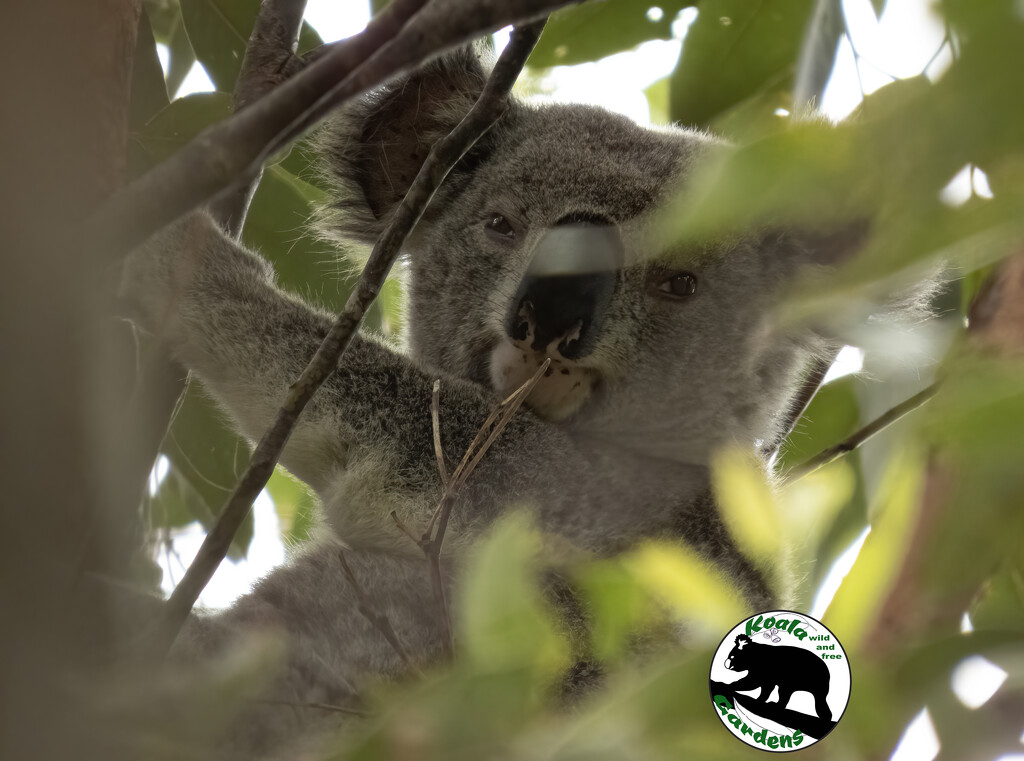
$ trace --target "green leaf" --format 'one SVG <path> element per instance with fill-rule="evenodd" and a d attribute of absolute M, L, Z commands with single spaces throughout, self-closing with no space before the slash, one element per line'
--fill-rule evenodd
<path fill-rule="evenodd" d="M 671 84 L 671 119 L 687 126 L 707 127 L 721 113 L 765 89 L 790 89 L 801 44 L 814 0 L 705 0 L 700 4 L 698 17 L 688 31 Z"/>
<path fill-rule="evenodd" d="M 736 448 L 728 448 L 716 452 L 712 458 L 712 483 L 717 503 L 723 519 L 740 548 L 756 561 L 777 560 L 782 546 L 781 518 L 777 505 L 766 481 L 764 469 L 753 455 Z"/>
<path fill-rule="evenodd" d="M 309 488 L 289 474 L 284 468 L 279 466 L 275 470 L 266 487 L 271 497 L 281 524 L 282 538 L 288 546 L 308 541 L 316 520 L 317 499 Z"/>
<path fill-rule="evenodd" d="M 971 607 L 970 616 L 975 630 L 996 630 L 1024 632 L 1024 575 L 1019 568 L 1010 565 L 986 581 L 978 598 Z"/>
<path fill-rule="evenodd" d="M 495 672 L 524 669 L 552 675 L 565 665 L 566 657 L 565 641 L 555 628 L 539 591 L 536 563 L 541 541 L 522 514 L 511 514 L 500 520 L 486 539 L 475 548 L 463 578 L 462 606 L 458 609 L 460 641 L 466 657 L 474 669 L 484 672 Z"/>
<path fill-rule="evenodd" d="M 251 203 L 242 237 L 247 246 L 254 248 L 273 263 L 282 286 L 316 301 L 332 312 L 341 311 L 353 283 L 338 253 L 308 230 L 308 221 L 314 205 L 324 199 L 323 191 L 290 173 L 279 164 L 267 168 Z"/>
<path fill-rule="evenodd" d="M 178 0 L 146 0 L 145 6 L 156 42 L 167 46 L 169 54 L 168 68 L 166 78 L 166 90 L 172 100 L 196 60 L 185 30 Z"/>
<path fill-rule="evenodd" d="M 158 43 L 167 44 L 171 35 L 180 22 L 180 9 L 178 0 L 144 0 L 143 5 L 144 11 L 151 25 L 153 35 Z"/>
<path fill-rule="evenodd" d="M 888 2 L 888 0 L 871 0 L 871 3 L 875 12 L 877 18 L 881 17 L 885 10 Z"/>
<path fill-rule="evenodd" d="M 177 23 L 167 42 L 169 53 L 169 63 L 166 78 L 167 91 L 172 98 L 176 96 L 182 84 L 194 65 L 196 58 L 185 29 L 184 23 L 179 14 L 177 18 Z"/>
<path fill-rule="evenodd" d="M 172 154 L 206 128 L 230 115 L 232 110 L 232 97 L 223 93 L 198 93 L 174 101 L 148 121 L 140 130 L 129 132 L 130 166 L 134 174 L 141 173 Z"/>
<path fill-rule="evenodd" d="M 670 79 L 666 77 L 655 82 L 643 91 L 649 104 L 650 119 L 653 124 L 668 124 L 671 120 L 669 109 L 669 93 Z"/>
<path fill-rule="evenodd" d="M 181 7 L 187 33 L 196 56 L 219 92 L 232 92 L 242 64 L 246 47 L 260 7 L 260 0 L 181 0 Z M 299 38 L 299 52 L 305 52 L 321 45 L 322 41 L 317 33 L 309 25 L 303 24 Z"/>
<path fill-rule="evenodd" d="M 642 42 L 653 39 L 669 40 L 672 35 L 671 26 L 679 11 L 696 4 L 693 0 L 669 0 L 665 2 L 639 3 L 634 0 L 604 0 L 570 7 L 553 14 L 528 62 L 530 67 L 548 67 L 558 65 L 568 65 L 595 60 L 633 47 Z M 652 8 L 660 9 L 661 15 L 654 21 L 647 15 Z"/>
<path fill-rule="evenodd" d="M 307 23 L 303 22 L 300 31 L 297 52 L 299 56 L 316 49 L 324 44 L 322 39 L 317 31 Z"/>
<path fill-rule="evenodd" d="M 720 570 L 684 546 L 650 543 L 632 552 L 621 559 L 623 566 L 649 594 L 668 608 L 673 615 L 687 624 L 689 633 L 695 640 L 716 641 L 744 615 L 745 603 L 741 602 L 733 585 Z"/>
<path fill-rule="evenodd" d="M 616 660 L 627 654 L 627 648 L 632 637 L 646 629 L 659 618 L 659 611 L 650 592 L 616 560 L 586 564 L 574 573 L 575 586 L 585 601 L 590 620 L 590 636 L 594 655 L 602 661 Z"/>
<path fill-rule="evenodd" d="M 189 40 L 197 58 L 218 90 L 227 93 L 232 92 L 241 66 L 245 50 L 260 4 L 260 0 L 181 0 L 181 10 Z"/>
<path fill-rule="evenodd" d="M 780 449 L 777 465 L 783 472 L 802 463 L 814 455 L 840 442 L 854 432 L 858 426 L 860 414 L 855 386 L 860 382 L 853 376 L 847 376 L 830 383 L 819 390 Z"/>
<path fill-rule="evenodd" d="M 880 492 L 883 497 L 871 516 L 872 528 L 852 569 L 840 587 L 823 620 L 842 642 L 848 653 L 860 652 L 894 583 L 905 556 L 905 548 L 909 547 L 919 516 L 924 478 L 924 462 L 919 452 L 907 447 L 893 460 Z"/>
<path fill-rule="evenodd" d="M 162 70 L 157 54 L 155 41 L 147 14 L 140 16 L 132 73 L 131 95 L 128 122 L 130 130 L 137 130 L 157 113 L 170 104 Z"/>
<path fill-rule="evenodd" d="M 845 24 L 840 0 L 817 0 L 811 19 L 805 31 L 798 60 L 794 88 L 793 101 L 798 109 L 802 109 L 806 106 L 819 103 L 832 72 L 839 42 L 845 31 Z"/>
<path fill-rule="evenodd" d="M 166 506 L 159 504 L 164 489 L 157 493 L 155 510 L 163 510 L 170 520 L 179 520 L 183 511 L 188 512 L 209 530 L 248 463 L 250 451 L 248 444 L 227 427 L 224 416 L 194 381 L 191 381 L 161 449 L 171 461 L 173 471 L 191 488 L 186 488 L 179 482 L 167 492 L 167 497 L 182 500 L 183 506 L 169 502 Z M 253 521 L 251 511 L 234 538 L 229 554 L 234 560 L 244 557 L 253 535 Z"/>

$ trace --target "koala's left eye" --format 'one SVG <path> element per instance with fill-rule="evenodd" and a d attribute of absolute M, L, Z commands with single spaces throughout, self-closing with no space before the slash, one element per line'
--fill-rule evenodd
<path fill-rule="evenodd" d="M 657 295 L 679 300 L 692 296 L 695 292 L 697 287 L 697 280 L 696 276 L 688 272 L 677 273 L 665 278 L 659 282 L 656 289 Z"/>
<path fill-rule="evenodd" d="M 500 214 L 495 213 L 490 215 L 485 225 L 485 228 L 489 234 L 508 240 L 514 239 L 515 232 L 512 226 L 505 217 Z"/>

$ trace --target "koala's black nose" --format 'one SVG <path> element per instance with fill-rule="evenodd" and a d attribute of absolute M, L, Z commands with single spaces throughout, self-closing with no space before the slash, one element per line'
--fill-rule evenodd
<path fill-rule="evenodd" d="M 507 334 L 515 341 L 527 341 L 535 351 L 545 351 L 555 342 L 559 353 L 566 359 L 580 359 L 593 350 L 614 292 L 618 272 L 623 264 L 623 247 L 617 228 L 607 225 L 585 224 L 565 224 L 550 229 L 538 244 L 530 265 L 513 301 L 506 325 Z"/>

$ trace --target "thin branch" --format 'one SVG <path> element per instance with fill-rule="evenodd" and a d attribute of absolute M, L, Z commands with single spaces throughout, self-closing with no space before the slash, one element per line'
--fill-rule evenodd
<path fill-rule="evenodd" d="M 378 609 L 362 588 L 351 569 L 343 551 L 339 549 L 338 556 L 344 574 L 357 598 L 357 608 L 366 620 L 379 631 L 391 647 L 399 656 L 407 668 L 411 671 L 418 674 L 418 669 L 401 643 L 391 623 L 386 614 Z"/>
<path fill-rule="evenodd" d="M 853 451 L 872 437 L 899 420 L 907 414 L 918 408 L 935 396 L 940 386 L 939 382 L 935 382 L 923 390 L 887 411 L 843 441 L 818 453 L 799 465 L 795 466 L 785 474 L 784 479 L 789 480 L 798 479 L 834 461 L 845 454 Z"/>
<path fill-rule="evenodd" d="M 295 59 L 295 51 L 307 0 L 263 0 L 247 44 L 240 72 L 234 90 L 235 112 L 240 111 L 263 97 L 287 78 L 290 72 L 289 63 Z M 248 182 L 237 183 L 220 194 L 210 202 L 208 209 L 230 236 L 236 238 L 240 236 L 251 200 L 262 174 L 262 167 L 258 167 Z"/>
<path fill-rule="evenodd" d="M 85 238 L 87 244 L 111 259 L 119 258 L 155 232 L 238 181 L 252 176 L 263 158 L 301 136 L 334 107 L 450 49 L 508 25 L 536 19 L 575 0 L 394 0 L 363 32 L 337 44 L 334 49 L 242 111 L 210 127 L 161 164 L 116 194 L 88 221 Z"/>
<path fill-rule="evenodd" d="M 247 467 L 189 569 L 166 603 L 165 612 L 154 641 L 154 649 L 161 654 L 169 650 L 199 595 L 225 556 L 236 531 L 251 509 L 252 504 L 271 476 L 283 449 L 304 407 L 335 368 L 370 305 L 379 292 L 406 238 L 420 218 L 430 200 L 451 169 L 506 110 L 510 91 L 543 28 L 543 21 L 515 30 L 507 47 L 498 60 L 478 100 L 452 132 L 435 144 L 408 191 L 372 250 L 357 286 L 308 365 L 292 386 L 273 423 L 258 442 Z"/>

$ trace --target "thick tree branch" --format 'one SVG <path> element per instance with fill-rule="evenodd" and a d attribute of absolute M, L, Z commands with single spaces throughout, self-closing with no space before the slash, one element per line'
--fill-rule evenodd
<path fill-rule="evenodd" d="M 507 47 L 498 60 L 477 102 L 450 134 L 436 143 L 407 193 L 372 250 L 359 282 L 341 313 L 299 379 L 293 384 L 274 422 L 258 443 L 247 468 L 187 572 L 167 602 L 154 644 L 158 652 L 167 652 L 199 595 L 225 556 L 237 529 L 248 513 L 255 498 L 267 483 L 300 414 L 313 395 L 334 370 L 368 308 L 378 293 L 402 246 L 439 186 L 451 169 L 506 110 L 509 93 L 543 28 L 541 21 L 515 30 Z"/>
<path fill-rule="evenodd" d="M 328 109 L 362 93 L 446 51 L 507 25 L 535 19 L 575 0 L 394 0 L 363 32 L 337 45 L 333 50 L 241 112 L 209 128 L 175 154 L 116 195 L 87 224 L 86 242 L 115 259 L 145 240 L 149 235 L 241 179 L 248 179 L 264 159 L 311 128 Z"/>
<path fill-rule="evenodd" d="M 940 383 L 936 382 L 887 411 L 841 442 L 818 453 L 799 465 L 795 466 L 784 475 L 787 480 L 798 479 L 834 461 L 845 454 L 853 451 L 872 437 L 899 420 L 907 414 L 920 407 L 933 397 L 939 389 Z"/>
<path fill-rule="evenodd" d="M 249 40 L 234 91 L 234 100 L 236 113 L 262 98 L 287 78 L 292 70 L 289 64 L 295 60 L 295 51 L 307 0 L 263 0 Z M 213 199 L 208 208 L 211 213 L 231 236 L 236 238 L 240 236 L 251 200 L 262 174 L 262 167 L 258 167 L 249 181 L 233 185 Z"/>

